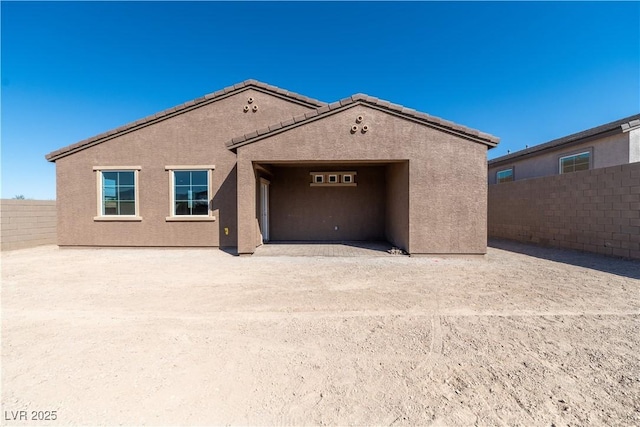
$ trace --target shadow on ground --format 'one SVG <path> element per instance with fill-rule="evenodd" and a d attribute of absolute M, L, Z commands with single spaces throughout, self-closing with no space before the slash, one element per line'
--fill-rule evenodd
<path fill-rule="evenodd" d="M 553 261 L 596 270 L 634 279 L 640 279 L 640 261 L 623 259 L 602 255 L 571 250 L 544 247 L 512 241 L 495 239 L 489 239 L 488 246 L 494 248 L 527 255 L 534 257 Z"/>
<path fill-rule="evenodd" d="M 384 241 L 269 241 L 267 245 L 311 245 L 309 246 L 318 245 L 339 245 L 370 250 L 383 252 L 387 252 L 394 247 L 391 243 Z"/>

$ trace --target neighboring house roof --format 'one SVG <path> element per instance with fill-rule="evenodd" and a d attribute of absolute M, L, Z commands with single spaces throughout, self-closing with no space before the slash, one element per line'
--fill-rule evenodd
<path fill-rule="evenodd" d="M 488 162 L 489 166 L 497 165 L 525 157 L 533 156 L 543 151 L 556 149 L 560 147 L 575 145 L 589 140 L 627 131 L 635 127 L 640 127 L 640 114 L 636 114 L 625 118 L 560 138 L 503 156 L 493 159 Z"/>
<path fill-rule="evenodd" d="M 251 79 L 245 81 L 204 96 L 165 110 L 128 124 L 54 151 L 44 157 L 49 161 L 54 162 L 58 159 L 92 146 L 114 138 L 122 134 L 130 132 L 139 128 L 168 118 L 202 106 L 242 91 L 252 88 L 313 108 L 321 107 L 326 105 L 326 103 L 311 98 Z"/>
<path fill-rule="evenodd" d="M 274 134 L 280 133 L 301 125 L 358 105 L 362 104 L 412 120 L 446 132 L 450 133 L 493 147 L 498 144 L 499 138 L 467 127 L 396 104 L 363 94 L 355 94 L 355 95 L 319 108 L 315 110 L 272 125 L 266 128 L 260 129 L 248 134 L 234 138 L 226 143 L 228 149 L 234 149 L 258 141 Z"/>

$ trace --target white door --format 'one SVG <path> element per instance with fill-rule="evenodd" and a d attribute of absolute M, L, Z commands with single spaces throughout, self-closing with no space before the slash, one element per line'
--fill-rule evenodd
<path fill-rule="evenodd" d="M 262 237 L 262 242 L 268 242 L 269 240 L 269 181 L 262 179 L 260 181 L 260 225 Z"/>

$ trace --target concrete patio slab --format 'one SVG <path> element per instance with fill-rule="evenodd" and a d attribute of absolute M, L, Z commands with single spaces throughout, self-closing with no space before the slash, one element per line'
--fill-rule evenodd
<path fill-rule="evenodd" d="M 351 241 L 343 242 L 270 242 L 257 248 L 253 256 L 263 257 L 266 256 L 285 256 L 308 257 L 348 257 L 393 256 L 393 245 L 387 242 Z"/>

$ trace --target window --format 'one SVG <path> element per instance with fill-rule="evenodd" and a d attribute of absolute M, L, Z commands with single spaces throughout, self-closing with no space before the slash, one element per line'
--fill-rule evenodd
<path fill-rule="evenodd" d="M 181 166 L 164 166 L 169 173 L 168 179 L 169 183 L 169 209 L 170 215 L 165 218 L 166 221 L 215 221 L 216 219 L 209 207 L 209 205 L 212 195 L 212 177 L 215 166 L 211 165 L 189 165 Z"/>
<path fill-rule="evenodd" d="M 513 182 L 514 178 L 513 174 L 513 170 L 511 167 L 510 169 L 502 170 L 497 172 L 497 183 Z"/>
<path fill-rule="evenodd" d="M 173 210 L 172 214 L 177 216 L 184 215 L 188 215 L 192 216 L 199 215 L 208 216 L 209 208 L 209 170 L 177 170 L 173 172 Z"/>
<path fill-rule="evenodd" d="M 313 187 L 356 187 L 355 179 L 356 173 L 355 171 L 319 171 L 317 172 L 310 172 L 312 179 L 310 186 Z"/>
<path fill-rule="evenodd" d="M 590 152 L 584 152 L 578 154 L 567 156 L 561 157 L 559 160 L 559 164 L 560 174 L 575 172 L 575 171 L 588 170 L 590 166 Z"/>
<path fill-rule="evenodd" d="M 98 204 L 97 215 L 93 220 L 119 220 L 123 221 L 130 220 L 139 221 L 138 192 L 138 172 L 141 167 L 96 167 L 92 168 L 97 172 L 97 186 Z"/>

